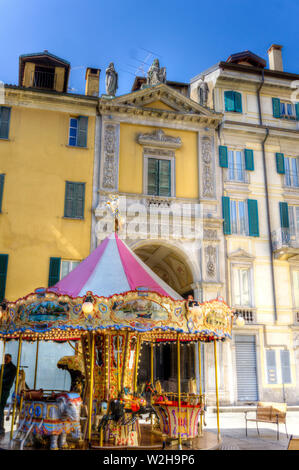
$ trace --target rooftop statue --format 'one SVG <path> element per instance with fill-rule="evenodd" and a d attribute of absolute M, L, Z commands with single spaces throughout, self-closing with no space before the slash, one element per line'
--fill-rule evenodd
<path fill-rule="evenodd" d="M 204 78 L 202 78 L 199 85 L 198 86 L 198 90 L 197 88 L 198 94 L 199 104 L 203 106 L 207 106 L 208 96 L 208 91 L 209 91 L 207 83 L 204 80 Z"/>
<path fill-rule="evenodd" d="M 166 83 L 166 69 L 167 68 L 163 67 L 160 68 L 159 61 L 158 59 L 155 59 L 149 69 L 147 75 L 147 85 L 152 86 L 162 83 Z"/>
<path fill-rule="evenodd" d="M 110 63 L 106 70 L 106 78 L 105 82 L 106 86 L 106 94 L 110 96 L 115 96 L 117 88 L 118 88 L 118 75 L 116 71 L 115 72 L 114 64 Z"/>

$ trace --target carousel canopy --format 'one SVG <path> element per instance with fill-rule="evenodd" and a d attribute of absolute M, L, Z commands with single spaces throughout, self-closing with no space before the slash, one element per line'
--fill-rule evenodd
<path fill-rule="evenodd" d="M 175 300 L 182 300 L 182 297 L 172 289 L 161 279 L 120 239 L 115 232 L 102 241 L 100 245 L 70 273 L 49 290 L 56 293 L 73 297 L 83 296 L 89 291 L 98 296 L 105 297 L 145 288 L 160 295 L 170 297 Z"/>

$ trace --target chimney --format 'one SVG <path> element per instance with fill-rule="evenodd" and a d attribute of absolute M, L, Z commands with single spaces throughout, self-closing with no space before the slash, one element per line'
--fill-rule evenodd
<path fill-rule="evenodd" d="M 269 68 L 272 70 L 279 71 L 283 71 L 282 54 L 281 50 L 283 46 L 275 44 L 272 44 L 270 48 L 268 50 L 269 64 Z"/>
<path fill-rule="evenodd" d="M 86 70 L 85 80 L 86 79 L 85 95 L 92 96 L 99 96 L 99 82 L 101 69 L 89 68 L 89 66 Z"/>

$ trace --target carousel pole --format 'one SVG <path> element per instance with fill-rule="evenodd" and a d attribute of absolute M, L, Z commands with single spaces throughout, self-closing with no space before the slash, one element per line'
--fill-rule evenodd
<path fill-rule="evenodd" d="M 92 419 L 93 403 L 93 396 L 94 374 L 94 363 L 95 341 L 95 335 L 94 331 L 90 334 L 92 335 L 91 342 L 90 359 L 89 357 L 90 363 L 90 380 L 89 395 L 89 399 L 88 428 L 88 441 L 90 444 L 91 438 Z"/>
<path fill-rule="evenodd" d="M 136 364 L 135 369 L 134 386 L 134 391 L 135 393 L 137 392 L 137 388 L 138 370 L 138 365 L 140 349 L 140 337 L 138 334 L 137 338 L 136 353 Z"/>
<path fill-rule="evenodd" d="M 199 371 L 199 389 L 200 401 L 202 405 L 201 399 L 202 401 L 202 379 L 201 360 L 201 343 L 202 342 L 198 341 L 198 353 Z M 201 411 L 200 418 L 200 437 L 202 434 L 203 416 L 202 412 Z"/>
<path fill-rule="evenodd" d="M 0 398 L 1 400 L 2 393 L 3 377 L 4 371 L 5 355 L 5 350 L 6 342 L 4 338 L 3 343 L 3 348 L 2 363 L 1 367 L 0 384 Z"/>
<path fill-rule="evenodd" d="M 20 363 L 22 344 L 22 334 L 20 334 L 19 341 L 18 353 L 17 364 L 16 374 L 15 385 L 15 396 L 13 405 L 13 409 L 11 425 L 10 437 L 10 441 L 12 441 L 13 435 L 14 422 L 16 410 L 17 400 L 17 393 L 19 381 L 19 375 Z"/>
<path fill-rule="evenodd" d="M 121 391 L 121 382 L 120 365 L 120 352 L 119 348 L 120 348 L 119 334 L 117 334 L 117 377 L 118 393 L 122 392 Z"/>
<path fill-rule="evenodd" d="M 150 367 L 151 365 L 150 374 L 150 381 L 153 388 L 154 388 L 154 346 L 152 341 L 150 344 Z M 153 427 L 153 417 L 151 413 L 151 427 Z M 152 396 L 151 395 L 151 405 L 153 402 Z"/>
<path fill-rule="evenodd" d="M 36 352 L 35 368 L 34 379 L 34 387 L 32 388 L 36 389 L 37 375 L 38 360 L 39 354 L 39 339 L 37 339 Z"/>
<path fill-rule="evenodd" d="M 180 356 L 180 336 L 178 332 L 177 339 L 177 369 L 178 395 L 178 447 L 180 451 L 182 449 L 181 432 L 181 377 Z"/>
<path fill-rule="evenodd" d="M 214 341 L 214 348 L 215 366 L 215 380 L 216 394 L 216 398 L 217 416 L 217 428 L 218 432 L 217 436 L 219 442 L 220 439 L 220 433 L 219 414 L 219 404 L 218 385 L 218 375 L 217 366 L 217 343 L 215 339 Z"/>

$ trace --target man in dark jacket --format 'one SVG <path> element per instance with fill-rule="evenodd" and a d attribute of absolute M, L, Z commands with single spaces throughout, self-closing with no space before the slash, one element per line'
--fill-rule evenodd
<path fill-rule="evenodd" d="M 10 392 L 12 386 L 16 375 L 16 366 L 12 362 L 12 356 L 9 354 L 5 354 L 5 362 L 4 367 L 2 387 L 2 391 L 0 403 L 0 436 L 5 434 L 4 423 L 4 411 Z"/>

